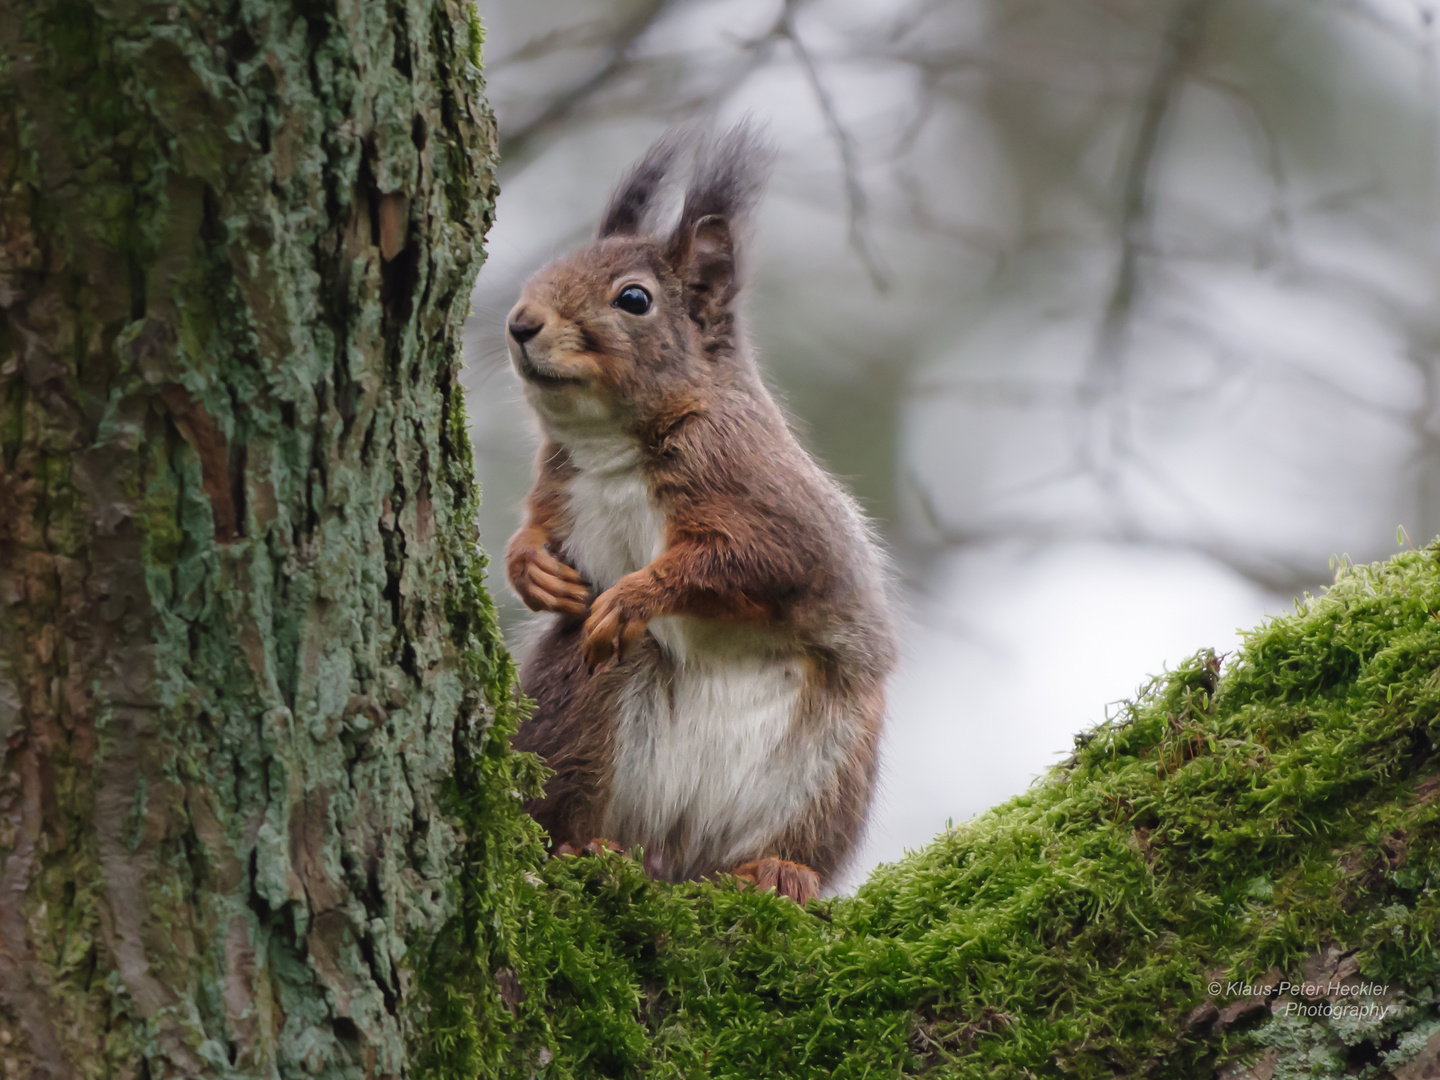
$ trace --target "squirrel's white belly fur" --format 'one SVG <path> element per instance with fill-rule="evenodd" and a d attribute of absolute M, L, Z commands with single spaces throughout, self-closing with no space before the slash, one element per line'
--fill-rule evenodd
<path fill-rule="evenodd" d="M 812 790 L 801 779 L 806 771 L 803 748 L 790 735 L 803 692 L 804 676 L 798 660 L 739 649 L 712 653 L 696 649 L 676 657 L 665 643 L 685 636 L 685 627 L 677 626 L 658 638 L 670 662 L 665 667 L 639 671 L 623 693 L 616 731 L 615 771 L 603 825 L 607 835 L 644 846 L 648 856 L 659 855 L 664 874 L 681 878 L 759 856 L 801 809 Z"/>
<path fill-rule="evenodd" d="M 659 855 L 666 876 L 678 878 L 760 855 L 825 782 L 825 748 L 799 736 L 798 716 L 805 688 L 805 664 L 776 634 L 690 617 L 674 616 L 654 619 L 648 627 L 664 654 L 664 664 L 638 669 L 622 693 L 615 727 L 614 772 L 603 824 L 607 836 L 626 846 L 643 845 L 650 860 Z M 641 475 L 639 448 L 630 440 L 589 440 L 567 447 L 578 470 L 567 486 L 572 529 L 566 551 L 599 592 L 664 552 L 665 522 Z M 677 849 L 687 853 L 683 865 L 671 862 Z"/>

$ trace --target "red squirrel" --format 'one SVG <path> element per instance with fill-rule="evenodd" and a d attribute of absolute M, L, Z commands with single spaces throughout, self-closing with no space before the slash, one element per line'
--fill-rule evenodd
<path fill-rule="evenodd" d="M 833 881 L 858 843 L 875 787 L 886 683 L 897 654 L 883 557 L 855 500 L 802 449 L 764 383 L 740 321 L 740 247 L 771 153 L 745 125 L 698 146 L 678 222 L 662 235 L 649 228 L 656 200 L 688 143 L 685 135 L 662 137 L 619 185 L 604 212 L 596 241 L 536 273 L 507 317 L 508 352 L 544 434 L 524 522 L 507 547 L 508 580 L 528 608 L 548 614 L 520 668 L 522 688 L 535 704 L 513 745 L 540 755 L 555 773 L 528 809 L 558 844 L 584 845 L 594 836 L 642 849 L 649 873 L 673 881 L 730 873 L 804 903 Z"/>

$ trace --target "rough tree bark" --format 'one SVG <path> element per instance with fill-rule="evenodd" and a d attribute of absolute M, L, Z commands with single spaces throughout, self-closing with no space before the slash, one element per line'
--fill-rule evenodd
<path fill-rule="evenodd" d="M 494 128 L 481 94 L 478 20 L 459 0 L 0 0 L 0 747 L 0 1066 L 4 1076 L 389 1075 L 405 1073 L 409 967 L 450 912 L 460 833 L 437 801 L 467 734 L 483 728 L 499 670 L 474 661 L 494 646 L 479 596 L 469 452 L 456 377 L 459 334 L 493 201 Z"/>

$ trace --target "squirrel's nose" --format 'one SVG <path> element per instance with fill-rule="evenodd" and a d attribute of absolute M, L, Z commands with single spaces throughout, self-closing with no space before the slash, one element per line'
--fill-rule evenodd
<path fill-rule="evenodd" d="M 543 326 L 543 320 L 537 319 L 528 312 L 521 312 L 511 319 L 508 325 L 509 332 L 516 342 L 523 345 L 537 335 Z"/>

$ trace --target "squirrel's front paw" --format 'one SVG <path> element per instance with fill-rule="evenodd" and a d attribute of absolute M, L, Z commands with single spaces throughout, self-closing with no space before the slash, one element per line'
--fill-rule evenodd
<path fill-rule="evenodd" d="M 512 586 L 518 596 L 531 610 L 576 615 L 584 615 L 590 607 L 590 587 L 577 570 L 552 555 L 543 547 L 520 543 L 518 536 L 507 554 L 507 571 Z"/>
<path fill-rule="evenodd" d="M 581 645 L 587 663 L 591 670 L 614 656 L 623 658 L 625 646 L 635 641 L 645 632 L 648 619 L 633 602 L 626 599 L 626 580 L 622 580 L 602 593 L 591 604 L 589 616 L 582 629 Z"/>

